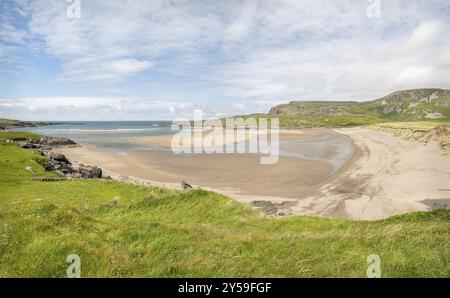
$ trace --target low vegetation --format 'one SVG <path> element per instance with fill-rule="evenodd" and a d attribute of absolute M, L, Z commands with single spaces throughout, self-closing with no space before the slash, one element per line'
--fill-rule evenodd
<path fill-rule="evenodd" d="M 17 144 L 5 140 L 38 137 L 31 135 L 25 136 L 9 132 L 0 132 L 0 277 L 65 277 L 67 255 L 78 254 L 81 258 L 81 275 L 85 277 L 351 277 L 365 277 L 367 268 L 366 257 L 371 254 L 378 254 L 381 258 L 382 277 L 450 277 L 450 211 L 442 210 L 412 213 L 374 222 L 337 220 L 302 216 L 277 219 L 264 216 L 248 207 L 221 195 L 198 189 L 185 192 L 158 188 L 138 186 L 105 180 L 72 180 L 57 182 L 34 182 L 31 178 L 56 175 L 43 171 L 41 156 L 35 152 L 19 148 Z M 25 167 L 33 167 L 37 173 L 26 171 Z"/>
<path fill-rule="evenodd" d="M 372 127 L 378 129 L 384 130 L 389 132 L 397 136 L 405 139 L 417 141 L 425 144 L 429 143 L 433 141 L 438 143 L 443 151 L 447 153 L 450 149 L 450 123 L 429 122 L 425 121 L 420 121 L 418 122 L 400 122 L 382 123 L 373 125 Z"/>

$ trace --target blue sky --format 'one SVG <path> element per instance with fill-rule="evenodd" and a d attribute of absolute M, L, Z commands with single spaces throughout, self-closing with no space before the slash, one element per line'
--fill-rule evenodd
<path fill-rule="evenodd" d="M 1 0 L 0 5 L 0 117 L 31 120 L 144 120 L 192 117 L 194 109 L 202 109 L 207 116 L 212 117 L 267 111 L 271 106 L 292 100 L 362 100 L 373 99 L 399 89 L 426 87 L 450 88 L 450 2 L 446 0 L 418 1 L 355 0 L 327 1 L 256 1 L 202 1 L 75 0 L 73 4 L 65 0 Z M 81 16 L 71 19 L 66 10 L 79 1 Z M 381 9 L 378 16 L 366 12 L 375 5 Z"/>

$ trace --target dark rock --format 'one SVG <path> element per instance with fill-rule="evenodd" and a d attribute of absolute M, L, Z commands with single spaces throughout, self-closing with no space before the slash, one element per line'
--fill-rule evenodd
<path fill-rule="evenodd" d="M 81 164 L 76 168 L 74 168 L 69 160 L 62 154 L 57 153 L 49 151 L 46 151 L 46 147 L 41 150 L 48 159 L 45 168 L 46 171 L 54 171 L 58 173 L 63 176 L 73 179 L 98 179 L 102 178 L 102 169 L 95 166 L 86 166 Z"/>
<path fill-rule="evenodd" d="M 42 145 L 30 143 L 25 143 L 20 146 L 20 147 L 24 149 L 37 149 L 42 147 Z"/>
<path fill-rule="evenodd" d="M 97 179 L 102 178 L 102 169 L 95 166 L 85 166 L 81 167 L 81 165 L 77 170 L 77 171 L 81 176 L 81 178 L 86 179 Z"/>
<path fill-rule="evenodd" d="M 181 186 L 184 190 L 188 189 L 192 189 L 193 188 L 192 185 L 191 185 L 184 181 L 181 181 Z"/>
<path fill-rule="evenodd" d="M 71 164 L 63 154 L 53 153 L 55 152 L 50 152 L 48 155 L 49 159 L 50 159 L 54 161 L 61 162 L 59 163 Z"/>

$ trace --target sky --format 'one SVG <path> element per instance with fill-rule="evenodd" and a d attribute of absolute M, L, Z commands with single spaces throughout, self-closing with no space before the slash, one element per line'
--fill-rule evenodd
<path fill-rule="evenodd" d="M 365 100 L 376 99 L 396 90 L 427 87 L 450 88 L 450 0 L 350 0 L 306 1 L 298 0 L 244 1 L 222 0 L 203 1 L 111 0 L 0 0 L 0 117 L 27 120 L 168 120 L 181 117 L 192 118 L 194 109 L 201 109 L 206 117 L 220 117 L 268 111 L 272 106 L 294 100 Z"/>

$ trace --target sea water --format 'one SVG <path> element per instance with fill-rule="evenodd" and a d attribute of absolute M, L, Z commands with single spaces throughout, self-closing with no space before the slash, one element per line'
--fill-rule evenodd
<path fill-rule="evenodd" d="M 130 151 L 142 149 L 152 149 L 153 145 L 148 145 L 142 144 L 134 140 L 135 137 L 167 135 L 175 134 L 177 131 L 171 130 L 171 122 L 165 121 L 102 121 L 80 122 L 76 121 L 74 122 L 65 122 L 61 124 L 33 127 L 29 127 L 14 129 L 20 131 L 28 131 L 47 136 L 61 136 L 69 138 L 78 143 L 83 144 L 88 144 L 93 145 L 101 149 L 116 151 L 122 153 L 126 153 Z"/>

